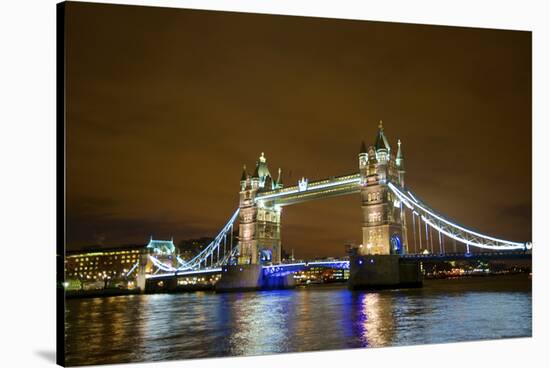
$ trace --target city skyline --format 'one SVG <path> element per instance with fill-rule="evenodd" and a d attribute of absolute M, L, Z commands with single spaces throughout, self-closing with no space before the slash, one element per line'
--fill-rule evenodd
<path fill-rule="evenodd" d="M 401 138 L 407 163 L 406 181 L 424 200 L 459 223 L 498 237 L 519 241 L 531 241 L 531 34 L 519 32 L 230 13 L 100 5 L 70 4 L 67 83 L 67 213 L 68 249 L 100 244 L 145 243 L 151 236 L 179 240 L 214 235 L 239 203 L 239 181 L 244 163 L 251 171 L 261 152 L 265 152 L 272 174 L 282 167 L 284 185 L 295 185 L 302 176 L 312 180 L 358 172 L 357 161 L 361 140 L 373 145 L 379 120 L 383 120 L 393 150 Z M 283 248 L 303 257 L 343 255 L 345 242 L 360 243 L 360 198 L 354 195 L 303 204 L 284 209 L 282 239 Z"/>

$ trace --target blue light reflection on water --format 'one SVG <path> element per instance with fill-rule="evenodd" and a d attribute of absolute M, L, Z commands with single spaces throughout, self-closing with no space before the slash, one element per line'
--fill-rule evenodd
<path fill-rule="evenodd" d="M 363 347 L 375 347 L 474 340 L 531 335 L 531 287 L 503 285 L 478 285 L 446 284 L 442 281 L 433 287 L 429 285 L 422 289 L 373 292 L 350 292 L 343 286 L 322 286 L 303 289 L 243 293 L 217 294 L 204 292 L 177 294 L 140 295 L 68 301 L 66 324 L 67 358 L 69 365 L 73 365 L 243 355 L 255 355 L 282 352 L 311 351 Z"/>

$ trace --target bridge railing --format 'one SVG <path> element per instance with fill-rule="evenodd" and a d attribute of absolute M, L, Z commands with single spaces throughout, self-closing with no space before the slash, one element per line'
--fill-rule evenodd
<path fill-rule="evenodd" d="M 258 194 L 255 199 L 256 201 L 272 199 L 292 194 L 310 192 L 326 188 L 338 186 L 347 184 L 356 183 L 360 182 L 360 174 L 351 174 L 317 181 L 309 182 L 307 185 L 307 189 L 303 190 L 300 190 L 299 186 L 293 186 L 266 192 Z"/>

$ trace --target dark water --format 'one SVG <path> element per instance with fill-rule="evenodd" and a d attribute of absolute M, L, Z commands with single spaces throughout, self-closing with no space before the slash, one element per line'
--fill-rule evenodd
<path fill-rule="evenodd" d="M 292 290 L 223 294 L 200 292 L 196 293 L 141 295 L 72 300 L 67 300 L 66 337 L 67 365 L 76 365 L 209 357 L 236 355 L 255 355 L 272 353 L 436 343 L 502 338 L 531 336 L 531 282 L 526 276 L 504 276 L 492 278 L 428 281 L 423 289 L 374 292 L 352 292 L 341 286 L 326 285 Z"/>

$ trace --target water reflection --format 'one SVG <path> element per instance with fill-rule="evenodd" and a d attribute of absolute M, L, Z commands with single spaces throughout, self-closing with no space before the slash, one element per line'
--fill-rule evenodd
<path fill-rule="evenodd" d="M 394 298 L 386 294 L 376 293 L 362 293 L 354 295 L 354 305 L 356 309 L 357 316 L 355 318 L 357 330 L 357 335 L 359 338 L 362 346 L 378 347 L 391 345 L 394 336 L 394 308 L 393 304 Z"/>
<path fill-rule="evenodd" d="M 229 355 L 254 355 L 284 351 L 288 351 L 287 341 L 290 334 L 288 330 L 294 321 L 293 309 L 288 307 L 293 301 L 292 291 L 280 291 L 274 293 L 264 292 L 256 293 L 251 296 L 240 294 L 235 295 L 238 299 L 231 301 L 231 296 L 228 297 L 230 306 L 231 324 L 229 339 Z"/>
<path fill-rule="evenodd" d="M 504 289 L 485 285 L 472 291 L 472 285 L 455 285 L 451 289 L 427 287 L 422 289 L 375 292 L 350 292 L 343 286 L 325 286 L 302 289 L 265 292 L 225 294 L 204 293 L 144 295 L 74 300 L 69 300 L 67 304 L 66 333 L 67 365 L 76 365 L 226 356 L 253 355 L 283 352 L 291 352 L 459 341 L 531 335 L 531 289 Z"/>

